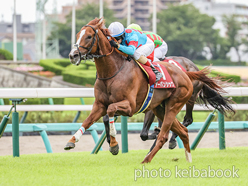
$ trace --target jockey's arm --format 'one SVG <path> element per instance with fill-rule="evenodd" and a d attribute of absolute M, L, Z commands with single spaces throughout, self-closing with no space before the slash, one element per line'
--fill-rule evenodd
<path fill-rule="evenodd" d="M 125 53 L 129 55 L 133 55 L 136 49 L 136 47 L 132 45 L 126 46 L 120 44 L 120 47 L 118 49 Z"/>
<path fill-rule="evenodd" d="M 129 46 L 127 46 L 120 44 L 119 48 L 118 49 L 125 53 L 129 55 L 133 55 L 138 45 L 138 36 L 136 35 L 132 35 L 131 37 L 126 40 L 128 45 Z"/>

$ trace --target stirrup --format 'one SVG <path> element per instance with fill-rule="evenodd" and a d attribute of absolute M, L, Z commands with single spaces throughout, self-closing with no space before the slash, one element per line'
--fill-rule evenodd
<path fill-rule="evenodd" d="M 158 72 L 159 73 L 155 73 L 156 77 L 156 79 L 155 83 L 156 83 L 163 77 L 162 73 Z"/>

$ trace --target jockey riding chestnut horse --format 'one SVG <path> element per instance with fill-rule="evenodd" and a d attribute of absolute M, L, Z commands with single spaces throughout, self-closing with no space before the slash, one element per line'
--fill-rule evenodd
<path fill-rule="evenodd" d="M 112 46 L 129 55 L 133 56 L 134 59 L 143 64 L 150 67 L 155 74 L 156 76 L 156 81 L 155 83 L 159 81 L 162 77 L 162 75 L 153 65 L 146 57 L 153 53 L 155 46 L 154 47 L 154 42 L 145 34 L 137 30 L 129 29 L 125 29 L 123 25 L 119 22 L 112 22 L 108 28 L 111 32 L 111 36 L 115 38 L 118 42 L 114 42 L 112 39 L 110 42 L 111 46 Z"/>
<path fill-rule="evenodd" d="M 88 23 L 87 25 L 83 26 L 77 35 L 77 42 L 69 54 L 69 57 L 72 64 L 79 65 L 81 61 L 94 58 L 97 71 L 97 79 L 94 86 L 95 101 L 91 112 L 78 131 L 73 135 L 64 148 L 65 150 L 69 150 L 75 148 L 75 143 L 79 141 L 84 132 L 95 122 L 99 120 L 103 116 L 107 114 L 111 118 L 116 114 L 130 117 L 139 111 L 142 106 L 150 87 L 147 77 L 138 64 L 133 59 L 129 61 L 125 54 L 119 53 L 121 52 L 110 45 L 108 37 L 112 38 L 109 30 L 105 28 L 104 23 L 102 18 L 96 18 Z M 169 63 L 159 62 L 156 64 L 166 69 L 171 77 L 175 86 L 174 88 L 154 89 L 153 96 L 149 105 L 144 112 L 151 110 L 158 117 L 163 121 L 160 133 L 159 133 L 155 147 L 152 150 L 141 163 L 147 163 L 151 161 L 155 155 L 162 147 L 168 139 L 169 130 L 171 130 L 179 135 L 183 142 L 185 149 L 186 160 L 190 162 L 192 161 L 189 144 L 188 131 L 175 117 L 190 98 L 193 92 L 193 88 L 192 81 L 199 80 L 219 93 L 224 91 L 215 81 L 207 77 L 207 69 L 196 72 L 184 72 L 174 65 Z M 115 137 L 115 133 L 111 133 L 110 140 L 110 151 L 113 155 L 118 154 L 119 148 Z M 110 121 L 113 128 L 114 126 L 114 121 Z"/>

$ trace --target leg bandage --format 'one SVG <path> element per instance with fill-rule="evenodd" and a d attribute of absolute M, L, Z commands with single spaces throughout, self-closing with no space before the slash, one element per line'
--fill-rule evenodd
<path fill-rule="evenodd" d="M 74 136 L 76 140 L 77 143 L 85 131 L 85 129 L 86 128 L 82 127 L 74 134 Z"/>
<path fill-rule="evenodd" d="M 109 117 L 109 121 L 110 131 L 110 135 L 114 137 L 116 136 L 116 131 L 114 123 L 114 117 Z"/>

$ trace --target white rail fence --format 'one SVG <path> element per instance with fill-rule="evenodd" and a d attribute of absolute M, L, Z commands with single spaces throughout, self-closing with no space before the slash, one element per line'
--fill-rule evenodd
<path fill-rule="evenodd" d="M 56 98 L 77 98 L 94 97 L 94 88 L 4 88 L 0 90 L 0 98 Z M 89 111 L 92 109 L 92 105 L 25 105 L 19 104 L 21 105 L 17 105 L 17 110 L 20 111 L 67 111 L 65 110 L 72 111 L 70 110 L 79 111 L 77 110 L 84 111 Z M 233 96 L 248 96 L 248 87 L 231 87 L 229 88 L 225 88 L 226 94 L 222 95 L 230 97 Z M 248 110 L 248 104 L 232 104 L 233 108 L 236 110 Z M 199 105 L 195 105 L 193 109 L 198 111 L 205 110 L 209 110 L 208 108 Z M 10 107 L 9 105 L 0 105 L 0 111 L 9 111 Z M 214 110 L 215 109 L 210 107 L 210 110 Z M 184 106 L 182 110 L 185 110 L 185 106 Z"/>
<path fill-rule="evenodd" d="M 0 98 L 7 98 L 14 99 L 19 98 L 23 99 L 24 98 L 77 98 L 94 97 L 94 88 L 4 88 L 0 90 Z M 92 109 L 92 105 L 23 105 L 19 104 L 14 108 L 18 111 L 61 111 L 68 110 L 83 111 L 87 111 Z M 13 157 L 19 157 L 19 116 L 17 112 L 12 113 L 12 127 L 13 149 Z M 227 93 L 226 96 L 248 96 L 248 87 L 236 87 L 234 88 L 227 88 L 225 89 Z M 47 150 L 47 152 L 52 152 L 49 140 L 46 133 L 44 128 L 35 125 L 34 128 L 38 127 L 41 134 Z M 220 134 L 220 149 L 225 149 L 225 142 L 224 131 L 225 133 L 224 124 L 224 116 L 221 121 L 222 125 L 219 125 L 219 129 L 222 128 L 219 132 Z M 126 125 L 122 129 L 123 141 L 122 139 L 123 152 L 128 152 L 127 141 L 127 121 L 125 120 Z M 248 110 L 248 104 L 234 104 L 233 107 L 237 110 Z M 0 126 L 1 129 L 0 134 L 3 132 L 8 120 L 8 116 L 4 116 Z M 100 142 L 103 139 L 104 131 L 92 152 L 96 153 L 101 146 L 99 146 Z M 11 107 L 10 105 L 0 105 L 0 111 L 9 111 Z M 208 110 L 210 109 L 195 104 L 194 110 Z M 199 141 L 204 133 L 201 133 L 197 140 L 194 144 L 194 149 L 199 142 Z M 182 142 L 179 142 L 179 147 L 182 148 Z M 207 128 L 210 124 L 206 124 Z M 186 108 L 184 106 L 183 110 Z M 94 135 L 97 136 L 97 134 Z"/>

